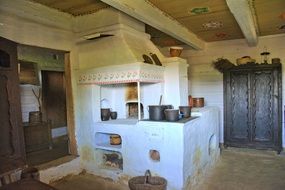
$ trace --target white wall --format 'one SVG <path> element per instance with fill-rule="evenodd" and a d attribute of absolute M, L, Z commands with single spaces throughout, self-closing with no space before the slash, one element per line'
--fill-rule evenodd
<path fill-rule="evenodd" d="M 282 63 L 285 64 L 285 35 L 277 35 L 273 36 L 260 37 L 258 45 L 255 47 L 250 47 L 246 44 L 245 40 L 231 40 L 227 41 L 217 42 L 208 43 L 206 49 L 201 51 L 189 50 L 184 50 L 182 56 L 188 60 L 189 65 L 189 94 L 195 97 L 205 97 L 205 105 L 215 105 L 220 107 L 222 113 L 223 113 L 223 78 L 222 74 L 215 70 L 212 66 L 212 61 L 222 57 L 229 59 L 232 63 L 236 63 L 236 59 L 245 56 L 250 56 L 255 59 L 260 63 L 262 61 L 260 53 L 264 51 L 266 47 L 270 53 L 270 58 L 280 58 Z M 283 97 L 283 103 L 285 99 L 285 80 L 284 67 L 283 65 L 282 71 L 282 91 Z M 223 115 L 221 113 L 220 134 L 220 142 L 223 142 Z M 285 147 L 284 122 L 283 118 L 283 147 Z"/>

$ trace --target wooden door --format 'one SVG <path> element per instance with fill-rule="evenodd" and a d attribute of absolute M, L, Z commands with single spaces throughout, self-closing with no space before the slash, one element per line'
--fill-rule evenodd
<path fill-rule="evenodd" d="M 247 68 L 245 66 L 240 69 L 237 68 L 224 74 L 225 84 L 225 143 L 227 146 L 231 146 L 255 148 L 272 148 L 278 150 L 281 148 L 281 88 L 280 73 L 281 69 L 280 65 L 267 65 L 263 66 L 254 66 Z"/>
<path fill-rule="evenodd" d="M 19 86 L 17 58 L 17 44 L 13 42 L 6 39 L 0 37 L 0 132 L 0 174 L 7 172 L 11 170 L 19 168 L 25 164 L 25 158 L 24 141 L 22 124 L 21 111 L 20 97 Z"/>
<path fill-rule="evenodd" d="M 64 127 L 67 126 L 67 121 L 66 100 L 66 92 L 65 83 L 64 72 L 48 71 L 42 71 L 43 101 L 44 115 L 46 120 L 51 120 L 52 126 L 52 128 Z"/>
<path fill-rule="evenodd" d="M 250 131 L 249 127 L 250 117 L 249 94 L 250 96 L 249 89 L 249 80 L 250 78 L 249 73 L 237 71 L 238 72 L 231 72 L 229 78 L 229 93 L 227 94 L 228 102 L 229 102 L 227 112 L 228 128 L 226 136 L 228 141 L 232 143 L 246 144 L 250 142 Z"/>

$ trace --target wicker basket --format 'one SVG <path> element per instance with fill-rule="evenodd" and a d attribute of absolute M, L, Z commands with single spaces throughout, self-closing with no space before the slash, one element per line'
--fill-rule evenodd
<path fill-rule="evenodd" d="M 130 190 L 166 190 L 167 183 L 166 179 L 162 178 L 163 177 L 158 177 L 156 176 L 152 177 L 150 172 L 148 169 L 145 174 L 145 176 L 138 176 L 130 179 L 128 183 L 129 185 Z"/>

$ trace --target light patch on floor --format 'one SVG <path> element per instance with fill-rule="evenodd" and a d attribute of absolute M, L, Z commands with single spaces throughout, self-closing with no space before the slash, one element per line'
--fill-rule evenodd
<path fill-rule="evenodd" d="M 53 186 L 59 190 L 129 190 L 128 186 L 118 183 L 115 182 L 110 179 L 92 175 L 93 174 L 88 174 L 84 173 L 86 174 L 74 175 L 68 176 L 62 179 L 51 184 L 49 185 Z"/>
<path fill-rule="evenodd" d="M 214 169 L 208 173 L 203 182 L 203 184 L 195 188 L 195 190 L 281 190 L 285 189 L 285 157 L 277 156 L 279 155 L 269 154 L 265 152 L 249 151 L 238 151 L 236 148 L 231 150 L 223 151 L 221 155 L 221 158 Z"/>

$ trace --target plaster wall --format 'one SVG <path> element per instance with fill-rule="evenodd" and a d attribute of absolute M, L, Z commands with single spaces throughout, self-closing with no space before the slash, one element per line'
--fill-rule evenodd
<path fill-rule="evenodd" d="M 285 44 L 284 46 L 285 39 L 285 35 L 272 35 L 274 36 L 259 37 L 259 44 L 255 47 L 248 47 L 248 46 L 245 40 L 231 40 L 227 41 L 217 42 L 208 43 L 205 49 L 201 51 L 189 50 L 184 50 L 182 57 L 188 60 L 189 66 L 189 93 L 194 97 L 205 97 L 205 105 L 211 105 L 218 106 L 222 114 L 223 112 L 223 77 L 221 73 L 220 73 L 211 66 L 212 61 L 222 57 L 229 59 L 232 63 L 236 63 L 236 59 L 245 56 L 250 56 L 255 59 L 260 63 L 262 60 L 260 53 L 266 49 L 271 53 L 269 58 L 280 58 L 283 64 L 282 71 L 282 100 L 284 103 L 285 97 L 285 66 L 284 68 L 285 60 Z M 220 142 L 223 143 L 223 113 L 220 117 Z M 283 117 L 283 147 L 285 147 L 284 121 Z"/>

